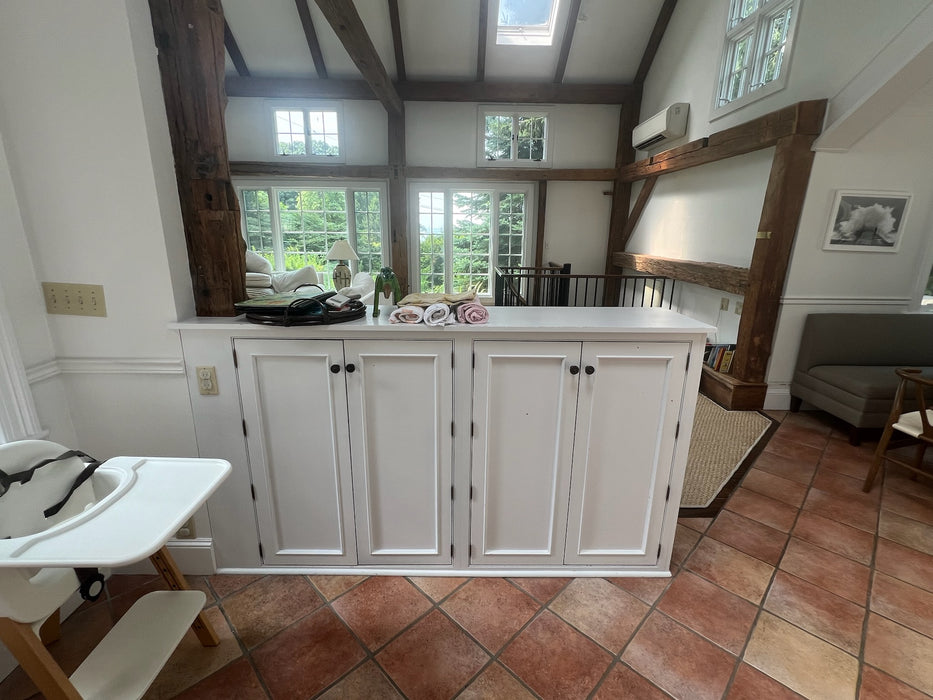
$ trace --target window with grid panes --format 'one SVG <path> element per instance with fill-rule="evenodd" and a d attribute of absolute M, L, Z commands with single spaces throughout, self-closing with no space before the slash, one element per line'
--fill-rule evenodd
<path fill-rule="evenodd" d="M 713 111 L 723 113 L 782 89 L 786 82 L 794 30 L 799 12 L 800 0 L 730 0 L 720 78 Z"/>
<path fill-rule="evenodd" d="M 468 185 L 412 185 L 413 210 L 417 212 L 417 218 L 413 217 L 412 259 L 417 266 L 417 274 L 411 276 L 418 284 L 417 291 L 428 293 L 444 292 L 453 293 L 476 289 L 481 296 L 491 294 L 495 266 L 521 266 L 531 255 L 530 219 L 527 209 L 534 187 L 527 183 L 472 184 Z"/>
<path fill-rule="evenodd" d="M 479 129 L 483 136 L 479 145 L 478 164 L 486 166 L 515 166 L 544 167 L 549 166 L 550 156 L 547 143 L 548 135 L 548 112 L 505 111 L 498 109 L 480 108 L 480 116 Z"/>
<path fill-rule="evenodd" d="M 369 272 L 375 274 L 389 261 L 383 259 L 385 223 L 385 190 L 383 186 L 366 183 L 322 187 L 295 183 L 270 185 L 263 183 L 237 183 L 241 202 L 243 229 L 248 248 L 266 257 L 277 271 L 295 270 L 310 264 L 318 270 L 320 278 L 327 282 L 337 261 L 328 261 L 325 257 L 336 240 L 346 239 L 357 253 L 360 261 L 350 262 L 354 272 Z"/>
<path fill-rule="evenodd" d="M 274 101 L 271 105 L 274 143 L 273 156 L 278 159 L 288 159 L 324 162 L 344 162 L 344 151 L 342 141 L 342 106 L 338 103 L 309 103 L 301 105 L 284 105 Z"/>

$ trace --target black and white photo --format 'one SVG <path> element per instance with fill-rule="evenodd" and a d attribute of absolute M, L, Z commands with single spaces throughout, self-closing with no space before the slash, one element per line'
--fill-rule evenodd
<path fill-rule="evenodd" d="M 823 250 L 842 250 L 868 252 L 896 252 L 899 246 L 911 196 L 907 193 L 889 192 L 846 191 L 840 190 L 836 194 L 832 212 L 831 225 L 824 242 Z"/>

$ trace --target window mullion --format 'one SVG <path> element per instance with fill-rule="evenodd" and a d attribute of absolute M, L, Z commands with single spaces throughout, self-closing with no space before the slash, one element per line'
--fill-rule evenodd
<path fill-rule="evenodd" d="M 285 263 L 284 246 L 280 218 L 280 210 L 278 196 L 278 190 L 275 188 L 268 188 L 268 193 L 270 205 L 270 224 L 272 228 L 273 253 L 275 262 L 274 266 L 276 270 L 285 270 Z"/>
<path fill-rule="evenodd" d="M 512 114 L 512 134 L 510 156 L 510 160 L 517 161 L 518 157 L 519 122 L 519 116 L 516 114 Z"/>
<path fill-rule="evenodd" d="M 445 203 L 444 232 L 444 247 L 445 253 L 444 257 L 445 261 L 444 288 L 445 293 L 452 293 L 453 265 L 454 246 L 453 243 L 453 220 L 452 201 L 453 190 L 450 188 L 444 188 Z"/>
<path fill-rule="evenodd" d="M 353 250 L 358 252 L 358 241 L 356 225 L 355 204 L 355 190 L 349 188 L 344 189 L 345 195 L 347 223 L 347 230 L 348 240 Z M 359 265 L 358 261 L 351 260 L 349 263 L 352 276 L 357 274 Z"/>

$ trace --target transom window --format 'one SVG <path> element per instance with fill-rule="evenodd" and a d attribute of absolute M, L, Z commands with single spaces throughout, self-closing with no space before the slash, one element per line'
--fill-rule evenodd
<path fill-rule="evenodd" d="M 418 215 L 411 217 L 413 230 L 411 238 L 413 264 L 418 268 L 412 276 L 414 291 L 455 293 L 475 289 L 480 295 L 490 295 L 493 287 L 493 270 L 495 266 L 520 266 L 531 257 L 531 216 L 528 208 L 532 200 L 533 186 L 529 183 L 499 183 L 441 184 L 432 183 L 412 185 L 412 211 Z"/>
<path fill-rule="evenodd" d="M 505 111 L 480 107 L 480 122 L 479 127 L 483 136 L 480 145 L 478 164 L 488 166 L 524 166 L 540 167 L 548 165 L 550 160 L 548 145 L 548 112 Z"/>
<path fill-rule="evenodd" d="M 496 44 L 552 45 L 555 33 L 555 21 L 559 0 L 499 0 Z"/>
<path fill-rule="evenodd" d="M 326 259 L 327 254 L 336 240 L 346 239 L 358 254 L 359 261 L 351 264 L 355 271 L 377 273 L 388 261 L 383 258 L 386 226 L 385 191 L 381 184 L 365 183 L 319 186 L 303 183 L 275 184 L 253 182 L 237 184 L 241 207 L 243 232 L 248 248 L 267 258 L 278 271 L 299 269 L 307 265 L 315 267 L 322 279 L 328 279 L 337 263 Z"/>
<path fill-rule="evenodd" d="M 290 159 L 308 161 L 341 162 L 345 160 L 342 139 L 342 110 L 339 104 L 327 103 L 315 103 L 311 105 L 297 105 L 273 104 L 271 108 L 273 128 L 273 152 L 276 159 Z"/>
<path fill-rule="evenodd" d="M 727 22 L 720 80 L 714 108 L 723 113 L 783 88 L 786 81 L 794 30 L 799 12 L 800 0 L 731 0 Z"/>

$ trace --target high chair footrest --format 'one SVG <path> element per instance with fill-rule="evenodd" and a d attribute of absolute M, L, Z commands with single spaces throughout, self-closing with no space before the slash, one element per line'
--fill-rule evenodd
<path fill-rule="evenodd" d="M 147 594 L 135 603 L 88 656 L 69 679 L 83 698 L 140 698 L 152 683 L 202 608 L 206 599 L 202 591 L 186 590 L 182 591 L 160 591 Z"/>

